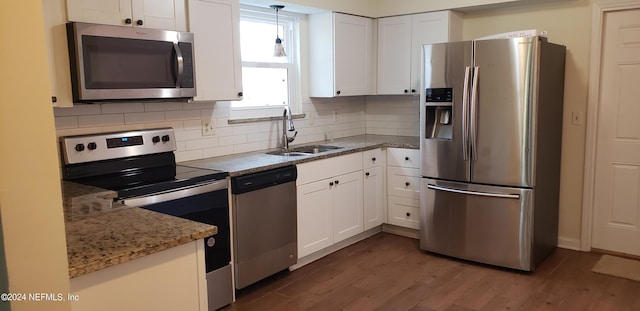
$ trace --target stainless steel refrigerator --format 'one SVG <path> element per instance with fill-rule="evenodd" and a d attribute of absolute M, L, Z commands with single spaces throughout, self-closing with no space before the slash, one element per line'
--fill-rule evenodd
<path fill-rule="evenodd" d="M 424 250 L 487 264 L 530 271 L 556 247 L 557 240 L 565 55 L 565 47 L 547 42 L 544 37 L 525 37 L 521 38 L 446 43 L 423 46 L 420 131 L 421 167 L 420 247 Z"/>

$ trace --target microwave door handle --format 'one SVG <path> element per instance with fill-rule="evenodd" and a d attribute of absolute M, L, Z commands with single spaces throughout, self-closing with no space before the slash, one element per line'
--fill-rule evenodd
<path fill-rule="evenodd" d="M 182 53 L 179 47 L 178 43 L 174 42 L 173 44 L 176 55 L 176 60 L 178 67 L 178 73 L 176 81 L 176 87 L 180 88 L 183 79 L 184 73 L 184 61 Z"/>

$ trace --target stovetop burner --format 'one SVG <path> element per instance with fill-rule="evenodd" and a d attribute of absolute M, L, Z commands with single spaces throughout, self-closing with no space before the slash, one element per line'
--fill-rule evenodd
<path fill-rule="evenodd" d="M 176 165 L 174 152 L 175 146 L 173 130 L 169 128 L 159 129 L 62 137 L 61 142 L 62 157 L 64 161 L 62 171 L 64 180 L 90 185 L 118 192 L 119 199 L 145 195 L 188 187 L 202 183 L 226 178 L 228 173 L 217 170 L 199 168 Z"/>

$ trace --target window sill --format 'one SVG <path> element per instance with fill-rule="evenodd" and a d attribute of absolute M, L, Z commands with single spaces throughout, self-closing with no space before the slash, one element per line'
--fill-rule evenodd
<path fill-rule="evenodd" d="M 228 120 L 228 124 L 236 124 L 253 123 L 257 122 L 274 121 L 282 120 L 282 116 L 272 116 L 270 117 L 264 117 L 250 118 L 234 119 L 230 119 Z M 306 117 L 306 114 L 302 113 L 303 114 L 296 114 L 292 115 L 292 119 L 302 119 Z"/>

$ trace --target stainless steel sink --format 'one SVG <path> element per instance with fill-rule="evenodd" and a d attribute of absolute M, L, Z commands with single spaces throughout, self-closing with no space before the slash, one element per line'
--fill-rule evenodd
<path fill-rule="evenodd" d="M 292 148 L 286 149 L 288 150 L 283 149 L 269 152 L 266 153 L 272 155 L 289 156 L 307 156 L 315 154 L 319 154 L 321 153 L 339 149 L 344 148 L 342 147 L 327 145 L 310 145 L 308 146 L 303 146 Z"/>

